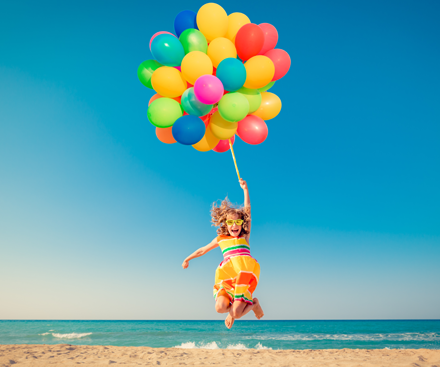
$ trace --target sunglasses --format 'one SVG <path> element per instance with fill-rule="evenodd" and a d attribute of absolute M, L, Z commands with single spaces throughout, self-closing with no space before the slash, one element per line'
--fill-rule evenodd
<path fill-rule="evenodd" d="M 239 226 L 243 224 L 243 219 L 238 219 L 236 220 L 226 220 L 226 223 L 228 226 L 232 226 L 234 223 L 235 221 L 235 224 Z"/>

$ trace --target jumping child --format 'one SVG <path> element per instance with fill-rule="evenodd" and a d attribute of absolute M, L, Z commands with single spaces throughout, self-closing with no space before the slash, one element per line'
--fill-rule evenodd
<path fill-rule="evenodd" d="M 200 248 L 184 260 L 182 267 L 187 268 L 190 260 L 202 256 L 216 247 L 221 247 L 224 259 L 218 267 L 215 274 L 214 297 L 216 301 L 215 308 L 218 313 L 229 313 L 224 323 L 230 330 L 235 320 L 242 317 L 252 310 L 258 320 L 265 315 L 257 298 L 251 298 L 258 283 L 260 272 L 260 267 L 257 261 L 251 257 L 249 241 L 251 226 L 251 210 L 249 194 L 247 183 L 241 178 L 240 185 L 244 192 L 244 208 L 236 208 L 226 199 L 218 206 L 214 203 L 211 210 L 212 224 L 218 227 L 217 232 L 219 236 L 212 240 L 210 244 Z"/>

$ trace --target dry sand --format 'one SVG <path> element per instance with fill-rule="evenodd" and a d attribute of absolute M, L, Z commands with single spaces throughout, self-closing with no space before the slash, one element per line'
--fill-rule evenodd
<path fill-rule="evenodd" d="M 232 366 L 236 365 L 251 366 L 346 366 L 352 367 L 367 366 L 379 366 L 440 367 L 440 350 L 419 349 L 393 350 L 382 349 L 378 350 L 349 349 L 317 350 L 228 350 L 220 349 L 216 350 L 196 349 L 164 348 L 133 347 L 97 346 L 80 346 L 65 344 L 59 345 L 0 345 L 0 367 L 20 365 L 37 366 L 89 366 L 110 365 L 139 366 L 145 365 L 164 366 L 174 365 L 191 366 L 201 365 L 206 366 Z"/>

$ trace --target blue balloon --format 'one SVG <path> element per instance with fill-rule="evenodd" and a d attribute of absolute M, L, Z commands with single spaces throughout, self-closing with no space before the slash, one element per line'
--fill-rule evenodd
<path fill-rule="evenodd" d="M 205 133 L 206 128 L 204 122 L 198 117 L 191 115 L 186 115 L 181 117 L 175 121 L 172 127 L 172 134 L 175 140 L 180 143 L 186 145 L 191 145 L 195 144 L 200 141 L 203 137 Z"/>
<path fill-rule="evenodd" d="M 197 23 L 196 20 L 197 15 L 194 11 L 190 10 L 185 10 L 177 14 L 177 15 L 174 21 L 174 27 L 177 37 L 180 37 L 181 33 L 185 30 L 191 28 L 198 29 Z"/>
<path fill-rule="evenodd" d="M 168 34 L 160 34 L 153 39 L 151 46 L 151 51 L 155 59 L 161 64 L 167 66 L 180 66 L 181 62 L 185 55 L 183 47 L 179 40 L 175 36 Z"/>
<path fill-rule="evenodd" d="M 212 104 L 206 104 L 202 103 L 196 98 L 193 86 L 184 92 L 181 97 L 181 104 L 185 112 L 186 112 L 190 115 L 199 116 L 203 116 L 207 114 L 212 110 L 213 106 Z"/>
<path fill-rule="evenodd" d="M 225 90 L 230 92 L 234 92 L 242 88 L 246 80 L 246 70 L 244 64 L 237 59 L 233 58 L 226 58 L 220 62 L 216 71 L 216 75 L 218 79 L 222 82 Z"/>

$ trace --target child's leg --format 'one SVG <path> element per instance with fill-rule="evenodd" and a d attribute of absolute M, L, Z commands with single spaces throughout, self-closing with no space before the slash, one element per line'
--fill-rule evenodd
<path fill-rule="evenodd" d="M 230 315 L 235 319 L 238 319 L 242 317 L 252 310 L 254 307 L 253 303 L 252 305 L 251 305 L 245 302 L 237 301 L 235 301 L 229 311 Z"/>
<path fill-rule="evenodd" d="M 229 329 L 231 328 L 235 320 L 240 318 L 247 314 L 249 312 L 254 308 L 254 305 L 251 305 L 244 302 L 239 301 L 235 301 L 232 305 L 229 310 L 229 314 L 226 319 L 225 322 L 226 327 Z"/>
<path fill-rule="evenodd" d="M 257 319 L 259 319 L 264 316 L 264 314 L 260 304 L 257 298 L 254 298 L 253 301 L 254 303 L 251 305 L 244 302 L 234 302 L 230 311 L 231 316 L 235 319 L 238 319 L 242 317 L 252 310 L 253 310 Z"/>
<path fill-rule="evenodd" d="M 254 305 L 253 310 L 257 319 L 259 319 L 263 317 L 264 315 L 264 313 L 262 309 L 258 299 L 256 298 L 254 298 L 253 301 L 254 302 L 253 307 Z"/>
<path fill-rule="evenodd" d="M 264 314 L 260 304 L 257 298 L 253 298 L 254 303 L 251 305 L 244 302 L 237 301 L 232 304 L 229 309 L 229 313 L 225 321 L 225 325 L 229 330 L 231 328 L 235 320 L 242 317 L 252 310 L 253 310 L 258 320 L 265 315 Z"/>
<path fill-rule="evenodd" d="M 229 312 L 230 308 L 231 307 L 229 298 L 226 296 L 218 296 L 216 300 L 215 308 L 218 313 L 224 313 Z"/>

